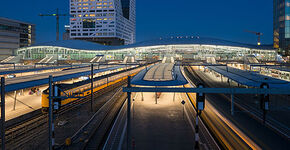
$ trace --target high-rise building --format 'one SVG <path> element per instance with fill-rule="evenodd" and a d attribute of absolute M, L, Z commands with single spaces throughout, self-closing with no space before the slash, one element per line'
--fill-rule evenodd
<path fill-rule="evenodd" d="M 273 24 L 273 32 L 274 48 L 276 48 L 280 50 L 278 51 L 284 55 L 290 55 L 290 0 L 274 0 L 274 10 L 273 19 L 274 23 Z"/>
<path fill-rule="evenodd" d="M 35 39 L 35 25 L 33 24 L 28 23 L 20 21 L 4 18 L 0 17 L 0 55 L 8 55 L 13 55 L 13 51 L 18 48 L 25 47 L 29 46 L 34 43 Z"/>
<path fill-rule="evenodd" d="M 124 45 L 135 43 L 136 39 L 136 2 L 135 0 L 70 0 L 70 13 L 72 16 L 70 19 L 70 39 L 76 39 L 92 41 L 106 45 Z"/>

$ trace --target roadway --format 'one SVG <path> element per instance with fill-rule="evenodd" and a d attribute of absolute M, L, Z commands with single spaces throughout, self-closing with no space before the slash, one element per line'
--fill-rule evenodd
<path fill-rule="evenodd" d="M 231 115 L 230 108 L 230 99 L 224 95 L 216 94 L 207 94 L 206 99 L 207 100 L 206 105 L 204 116 L 211 122 L 210 125 L 215 130 L 218 135 L 216 136 L 220 136 L 223 143 L 228 143 L 227 147 L 241 147 L 241 143 L 246 146 L 247 145 L 253 149 L 273 149 L 286 150 L 289 145 L 289 140 L 283 136 L 263 125 L 260 120 L 258 120 L 249 113 L 250 110 L 246 111 L 241 107 L 237 107 L 250 101 L 253 105 L 252 96 L 242 96 L 242 101 L 237 99 L 235 106 L 235 112 L 234 116 Z M 228 84 L 223 77 L 224 82 L 220 82 L 222 77 L 217 77 L 214 75 L 210 75 L 210 73 L 205 73 L 201 71 L 196 70 L 197 74 L 211 87 L 228 87 Z M 217 121 L 216 117 L 222 118 L 222 121 Z M 280 117 L 281 119 L 288 120 L 287 117 Z M 226 133 L 221 133 L 225 131 L 229 131 Z M 285 116 L 281 112 L 280 115 Z M 236 139 L 233 137 L 239 137 Z M 238 97 L 241 98 L 241 96 Z"/>
<path fill-rule="evenodd" d="M 181 103 L 182 100 L 181 95 L 183 94 L 176 94 L 174 99 L 174 93 L 161 93 L 160 98 L 157 100 L 159 104 L 155 104 L 155 93 L 143 93 L 144 98 L 142 102 L 142 93 L 137 93 L 135 97 L 135 101 L 132 101 L 132 123 L 131 127 L 132 133 L 132 138 L 135 142 L 135 149 L 142 150 L 154 149 L 163 150 L 181 150 L 179 149 L 186 150 L 186 149 L 190 150 L 194 149 L 194 133 L 192 128 L 189 123 L 187 118 L 183 112 L 183 107 Z"/>

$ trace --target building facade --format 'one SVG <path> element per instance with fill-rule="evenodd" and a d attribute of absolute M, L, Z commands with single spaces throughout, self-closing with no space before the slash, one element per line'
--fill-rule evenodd
<path fill-rule="evenodd" d="M 177 37 L 157 39 L 137 43 L 129 45 L 117 46 L 108 46 L 81 40 L 71 40 L 57 41 L 45 43 L 41 43 L 40 45 L 34 45 L 30 47 L 21 48 L 17 50 L 17 55 L 23 59 L 32 60 L 45 58 L 48 55 L 57 55 L 59 60 L 77 60 L 92 59 L 99 55 L 103 55 L 109 57 L 106 59 L 123 60 L 125 56 L 134 56 L 138 60 L 142 60 L 156 56 L 162 58 L 167 55 L 170 55 L 187 59 L 204 60 L 208 57 L 214 57 L 218 60 L 242 60 L 244 56 L 253 55 L 259 60 L 264 61 L 276 61 L 277 52 L 270 46 L 261 46 L 237 43 L 218 39 L 188 36 L 186 37 Z"/>
<path fill-rule="evenodd" d="M 2 56 L 6 56 L 13 55 L 15 50 L 19 48 L 24 47 L 31 46 L 35 41 L 35 25 L 28 23 L 23 22 L 0 17 L 0 55 Z"/>
<path fill-rule="evenodd" d="M 136 39 L 136 4 L 135 0 L 70 0 L 70 13 L 72 17 L 70 19 L 70 38 L 73 39 L 85 40 L 99 43 L 105 45 L 124 45 L 131 44 L 135 43 Z"/>
<path fill-rule="evenodd" d="M 290 0 L 274 0 L 274 4 L 273 17 L 274 24 L 273 22 L 273 40 L 274 48 L 277 48 L 280 54 L 281 53 L 283 55 L 290 55 Z"/>

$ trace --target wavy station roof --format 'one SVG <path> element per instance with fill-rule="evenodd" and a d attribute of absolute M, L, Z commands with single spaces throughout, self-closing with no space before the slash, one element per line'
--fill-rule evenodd
<path fill-rule="evenodd" d="M 152 46 L 169 45 L 179 45 L 190 44 L 203 45 L 224 46 L 239 47 L 252 49 L 269 50 L 273 50 L 272 46 L 260 46 L 235 42 L 234 42 L 212 38 L 208 38 L 189 36 L 185 36 L 187 37 L 177 37 L 163 38 L 146 41 L 133 44 L 129 45 L 119 46 L 107 46 L 96 43 L 86 41 L 78 40 L 67 40 L 42 43 L 32 45 L 32 47 L 37 46 L 49 46 L 62 47 L 74 49 L 85 50 L 117 50 L 129 48 L 146 47 Z"/>

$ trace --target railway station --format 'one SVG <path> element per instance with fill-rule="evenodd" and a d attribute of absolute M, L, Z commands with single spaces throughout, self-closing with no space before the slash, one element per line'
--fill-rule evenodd
<path fill-rule="evenodd" d="M 11 149 L 25 149 L 29 146 L 44 150 L 49 144 L 49 140 L 55 140 L 54 148 L 59 149 L 226 149 L 261 149 L 280 145 L 281 149 L 287 142 L 289 135 L 289 122 L 283 118 L 289 117 L 289 103 L 290 82 L 288 78 L 289 66 L 277 59 L 278 55 L 275 50 L 267 46 L 259 46 L 208 38 L 192 36 L 163 38 L 124 46 L 106 46 L 90 42 L 74 40 L 59 41 L 39 44 L 17 49 L 15 55 L 2 60 L 0 64 L 0 74 L 5 84 L 1 84 L 4 93 L 5 105 L 1 100 L 5 115 L 5 145 Z M 264 143 L 254 137 L 274 139 L 272 143 Z M 253 137 L 251 133 L 256 130 L 261 131 Z M 35 136 L 42 140 L 34 141 Z M 260 134 L 267 131 L 267 135 Z"/>
<path fill-rule="evenodd" d="M 0 6 L 0 127 L 0 150 L 7 150 L 289 150 L 290 140 L 290 0 L 274 0 L 269 2 L 264 0 L 246 1 L 183 1 L 172 3 L 168 1 L 104 0 L 51 0 L 49 1 L 5 1 Z"/>

